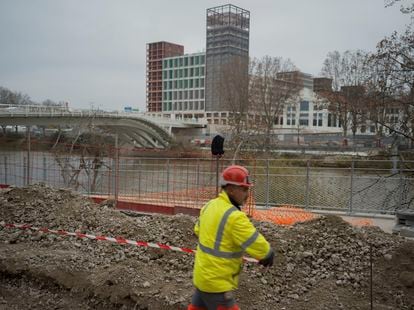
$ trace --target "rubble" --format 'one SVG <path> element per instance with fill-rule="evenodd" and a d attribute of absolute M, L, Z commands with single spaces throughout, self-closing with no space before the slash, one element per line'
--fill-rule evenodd
<path fill-rule="evenodd" d="M 193 290 L 191 278 L 194 258 L 191 254 L 98 241 L 32 231 L 0 227 L 0 309 L 165 309 L 185 309 L 191 298 Z M 374 309 L 414 309 L 414 243 L 398 236 L 387 234 L 374 227 L 356 228 L 334 216 L 325 216 L 309 222 L 286 228 L 263 222 L 254 223 L 276 250 L 275 265 L 271 268 L 264 268 L 256 264 L 244 264 L 236 297 L 241 309 L 369 309 L 370 256 L 373 260 Z M 193 228 L 196 218 L 184 215 L 166 216 L 156 214 L 133 217 L 113 209 L 112 203 L 95 204 L 87 198 L 63 189 L 54 189 L 41 185 L 35 185 L 25 188 L 13 188 L 0 191 L 0 221 L 7 223 L 26 223 L 34 226 L 113 237 L 121 236 L 132 240 L 162 243 L 180 247 L 196 248 L 197 240 L 193 233 Z"/>

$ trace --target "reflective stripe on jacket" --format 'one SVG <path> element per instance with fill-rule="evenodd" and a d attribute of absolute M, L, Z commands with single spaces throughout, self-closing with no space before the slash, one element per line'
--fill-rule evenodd
<path fill-rule="evenodd" d="M 259 260 L 265 258 L 270 252 L 270 245 L 261 234 L 257 231 L 244 212 L 232 205 L 226 192 L 222 191 L 219 196 L 206 204 L 201 210 L 199 219 L 196 224 L 194 230 L 199 239 L 194 267 L 193 280 L 195 287 L 202 291 L 211 293 L 224 292 L 236 289 L 238 285 L 239 274 L 241 270 L 242 256 L 245 251 L 253 257 Z"/>

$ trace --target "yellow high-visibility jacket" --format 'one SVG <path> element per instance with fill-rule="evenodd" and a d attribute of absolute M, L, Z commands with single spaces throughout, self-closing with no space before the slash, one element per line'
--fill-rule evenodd
<path fill-rule="evenodd" d="M 215 293 L 224 292 L 236 289 L 238 285 L 239 274 L 241 270 L 242 256 L 244 251 L 256 259 L 260 260 L 270 255 L 271 248 L 269 244 L 266 240 L 256 229 L 244 212 L 232 205 L 226 192 L 222 191 L 219 196 L 206 204 L 202 209 L 194 230 L 199 239 L 195 260 L 193 276 L 193 282 L 196 288 L 204 292 Z"/>

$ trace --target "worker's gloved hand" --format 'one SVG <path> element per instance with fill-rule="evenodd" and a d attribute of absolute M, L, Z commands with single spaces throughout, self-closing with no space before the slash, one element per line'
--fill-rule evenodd
<path fill-rule="evenodd" d="M 274 257 L 274 251 L 271 249 L 269 254 L 264 258 L 261 260 L 259 260 L 259 264 L 260 264 L 266 267 L 271 267 L 273 265 Z"/>

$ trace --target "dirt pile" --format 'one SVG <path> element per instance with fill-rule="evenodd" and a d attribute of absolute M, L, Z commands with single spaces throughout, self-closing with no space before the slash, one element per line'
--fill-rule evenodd
<path fill-rule="evenodd" d="M 185 308 L 191 298 L 193 256 L 188 254 L 57 235 L 33 231 L 4 228 L 0 225 L 0 309 L 176 309 Z M 369 309 L 369 269 L 371 251 L 373 259 L 374 309 L 414 309 L 414 245 L 398 237 L 384 233 L 376 228 L 354 228 L 337 217 L 323 217 L 316 220 L 288 228 L 275 226 L 269 223 L 255 223 L 277 251 L 276 264 L 269 270 L 253 264 L 244 264 L 240 288 L 236 293 L 241 309 Z M 115 210 L 108 204 L 97 205 L 83 197 L 65 190 L 58 190 L 39 185 L 26 188 L 14 188 L 0 191 L 0 221 L 7 223 L 27 223 L 34 226 L 108 236 L 163 243 L 181 247 L 195 248 L 197 240 L 193 234 L 195 218 L 183 215 L 169 216 L 156 215 L 132 217 Z"/>

